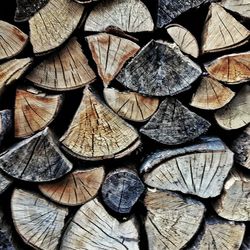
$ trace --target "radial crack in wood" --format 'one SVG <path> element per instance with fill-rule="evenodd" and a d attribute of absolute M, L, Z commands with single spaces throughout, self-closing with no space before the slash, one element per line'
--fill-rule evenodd
<path fill-rule="evenodd" d="M 132 57 L 137 53 L 140 48 L 137 44 L 127 39 L 105 33 L 98 33 L 100 34 L 89 36 L 86 38 L 94 60 L 97 66 L 98 72 L 103 81 L 104 85 L 107 86 L 114 79 L 128 59 Z"/>
<path fill-rule="evenodd" d="M 47 197 L 56 202 L 63 205 L 70 206 L 74 206 L 81 205 L 87 202 L 92 199 L 96 196 L 103 181 L 104 177 L 104 168 L 102 167 L 92 169 L 88 170 L 77 170 L 71 173 L 65 177 L 63 179 L 53 183 L 49 183 L 41 184 L 39 186 L 40 191 Z"/>
<path fill-rule="evenodd" d="M 220 4 L 225 8 L 229 10 L 237 13 L 244 17 L 250 18 L 250 4 L 249 0 L 236 0 L 238 1 L 232 0 L 222 0 Z"/>
<path fill-rule="evenodd" d="M 65 217 L 67 216 L 68 212 L 66 208 L 57 206 L 57 205 L 45 199 L 38 194 L 33 193 L 20 189 L 15 189 L 11 201 L 11 209 L 13 221 L 16 229 L 25 243 L 31 246 L 36 249 L 45 250 L 52 250 L 57 249 L 61 235 L 63 230 Z"/>
<path fill-rule="evenodd" d="M 72 165 L 67 159 L 61 152 L 53 135 L 47 127 L 46 129 L 36 134 L 35 135 L 16 144 L 0 155 L 0 168 L 9 175 L 15 178 L 20 179 L 24 181 L 37 182 L 42 182 L 55 180 L 63 176 L 72 170 Z"/>
<path fill-rule="evenodd" d="M 11 185 L 12 181 L 11 179 L 7 177 L 0 171 L 0 194 L 1 194 Z M 1 243 L 0 245 L 1 247 Z"/>
<path fill-rule="evenodd" d="M 13 117 L 12 110 L 7 109 L 5 110 L 0 111 L 0 146 L 2 146 L 2 144 L 5 139 L 12 129 L 13 125 Z"/>

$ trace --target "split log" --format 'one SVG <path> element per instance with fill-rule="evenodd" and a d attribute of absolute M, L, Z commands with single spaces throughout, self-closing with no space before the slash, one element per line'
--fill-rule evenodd
<path fill-rule="evenodd" d="M 190 105 L 197 108 L 207 110 L 214 110 L 219 109 L 223 107 L 230 102 L 235 95 L 235 93 L 216 80 L 210 77 L 203 77 L 198 88 L 194 94 L 193 93 L 192 99 Z"/>
<path fill-rule="evenodd" d="M 67 159 L 61 152 L 57 145 L 57 142 L 47 127 L 46 129 L 36 134 L 35 135 L 16 144 L 0 155 L 0 168 L 9 175 L 15 178 L 20 179 L 24 181 L 37 182 L 42 182 L 55 180 L 63 176 L 68 173 L 72 169 L 72 165 Z"/>
<path fill-rule="evenodd" d="M 0 20 L 0 34 L 1 32 L 0 41 L 0 59 L 7 59 L 13 57 L 21 52 L 25 46 L 28 40 L 28 36 L 15 26 L 9 23 Z"/>
<path fill-rule="evenodd" d="M 146 6 L 142 1 L 138 0 L 112 0 L 108 1 L 100 1 L 92 10 L 86 20 L 84 31 L 103 32 L 107 28 L 111 26 L 116 27 L 124 31 L 134 33 L 139 32 L 154 31 L 154 24 L 151 15 Z"/>
<path fill-rule="evenodd" d="M 198 143 L 188 146 L 180 148 L 163 150 L 153 154 L 145 161 L 141 167 L 141 172 L 147 172 L 143 174 L 144 183 L 151 187 L 163 190 L 177 191 L 194 195 L 204 198 L 215 197 L 220 195 L 225 180 L 233 165 L 233 154 L 224 144 L 219 138 L 207 137 L 203 137 Z"/>
<path fill-rule="evenodd" d="M 83 4 L 91 3 L 99 1 L 100 0 L 73 0 L 78 3 Z"/>
<path fill-rule="evenodd" d="M 13 118 L 12 111 L 7 109 L 5 110 L 0 111 L 0 146 L 2 146 L 2 144 L 6 137 L 9 133 L 11 130 L 13 126 Z"/>
<path fill-rule="evenodd" d="M 231 15 L 218 4 L 212 3 L 210 6 L 208 14 L 206 19 L 202 36 L 202 53 L 208 53 L 226 50 L 240 46 L 248 42 L 248 39 L 250 35 L 250 31 L 248 30 L 239 22 Z"/>
<path fill-rule="evenodd" d="M 104 92 L 104 96 L 105 100 L 110 107 L 120 116 L 128 120 L 134 121 L 137 122 L 143 122 L 147 120 L 155 113 L 158 108 L 159 104 L 159 99 L 157 98 L 152 98 L 143 96 L 135 92 L 120 92 L 117 90 L 113 88 L 105 88 L 103 94 Z"/>
<path fill-rule="evenodd" d="M 97 66 L 98 71 L 99 75 L 103 81 L 104 85 L 107 86 L 114 79 L 128 59 L 132 57 L 137 53 L 140 48 L 137 44 L 127 39 L 118 37 L 110 34 L 102 33 L 98 33 L 100 34 L 89 36 L 86 38 L 94 60 Z"/>
<path fill-rule="evenodd" d="M 250 103 L 250 85 L 246 85 L 242 87 L 242 88 L 230 103 L 228 104 L 223 108 L 215 112 L 215 118 L 218 124 L 224 129 L 228 130 L 237 129 L 245 126 L 249 124 L 250 122 L 250 109 L 249 111 Z"/>
<path fill-rule="evenodd" d="M 23 138 L 31 136 L 37 132 L 42 130 L 50 124 L 54 120 L 58 113 L 62 103 L 63 97 L 62 95 L 48 95 L 44 93 L 39 90 L 32 88 L 28 88 L 24 89 L 16 89 L 15 110 L 15 137 L 19 138 Z"/>
<path fill-rule="evenodd" d="M 91 91 L 89 87 L 86 87 L 83 96 L 82 101 L 68 129 L 60 140 L 67 151 L 75 156 L 85 160 L 98 160 L 112 158 L 120 158 L 130 153 L 140 145 L 140 140 L 137 131 L 123 120 L 111 110 Z"/>
<path fill-rule="evenodd" d="M 63 205 L 70 206 L 74 206 L 81 205 L 87 202 L 92 199 L 96 196 L 103 181 L 104 175 L 104 171 L 103 167 L 93 168 L 95 169 L 85 170 L 78 170 L 71 173 L 65 177 L 63 179 L 53 183 L 49 183 L 41 184 L 39 186 L 40 191 L 47 197 L 56 202 Z"/>
<path fill-rule="evenodd" d="M 81 19 L 84 10 L 84 6 L 76 3 L 70 0 L 51 0 L 39 11 L 29 20 L 30 34 L 30 40 L 33 47 L 33 50 L 36 55 L 47 53 L 56 48 L 66 41 L 72 33 L 76 28 Z"/>
<path fill-rule="evenodd" d="M 86 56 L 82 53 L 81 45 L 77 42 L 76 38 L 72 38 L 66 45 L 63 49 L 53 54 L 48 58 L 43 61 L 28 74 L 26 78 L 31 81 L 36 85 L 42 88 L 57 91 L 63 91 L 75 89 L 83 87 L 87 84 L 92 83 L 96 79 L 96 75 L 89 65 Z"/>
<path fill-rule="evenodd" d="M 156 41 L 152 40 L 138 53 L 118 75 L 117 80 L 123 84 L 126 87 L 134 91 L 147 95 L 158 96 L 175 95 L 190 88 L 190 85 L 200 76 L 202 72 L 199 66 L 188 57 L 183 55 L 176 45 L 160 41 Z"/>
<path fill-rule="evenodd" d="M 119 169 L 109 173 L 106 177 L 103 183 L 102 188 L 102 194 L 103 200 L 108 207 L 114 211 L 120 213 L 130 213 L 133 207 L 140 197 L 144 191 L 144 185 L 135 171 L 127 169 Z"/>
<path fill-rule="evenodd" d="M 11 185 L 12 181 L 11 179 L 7 177 L 1 172 L 0 173 L 0 194 L 1 194 Z"/>
<path fill-rule="evenodd" d="M 199 48 L 198 43 L 196 39 L 189 30 L 188 30 L 184 27 L 178 24 L 171 24 L 166 27 L 166 30 L 167 32 L 176 44 L 179 46 L 180 50 L 186 54 L 193 56 L 194 58 L 198 58 L 199 54 Z"/>
<path fill-rule="evenodd" d="M 33 193 L 19 189 L 15 189 L 11 201 L 11 210 L 14 224 L 17 231 L 25 243 L 36 249 L 47 250 L 52 250 L 57 249 L 61 235 L 64 225 L 64 220 L 68 213 L 67 208 L 57 206 L 57 205 L 45 199 L 38 194 Z"/>
<path fill-rule="evenodd" d="M 231 0 L 222 0 L 221 3 L 221 5 L 225 8 L 229 10 L 237 13 L 244 17 L 250 18 L 250 4 L 249 0 L 237 0 L 239 1 Z"/>
<path fill-rule="evenodd" d="M 170 249 L 182 249 L 191 239 L 197 231 L 201 223 L 205 209 L 202 203 L 195 200 L 189 198 L 185 199 L 181 196 L 171 192 L 155 191 L 148 191 L 145 198 L 144 203 L 148 211 L 145 223 L 146 230 L 148 238 L 149 250 Z"/>
<path fill-rule="evenodd" d="M 171 97 L 167 97 L 160 105 L 158 111 L 150 118 L 149 122 L 140 129 L 140 132 L 144 134 L 150 138 L 156 141 L 166 145 L 176 145 L 191 141 L 206 132 L 210 126 L 210 123 L 203 118 L 192 112 L 184 106 L 183 106 L 181 102 Z"/>
<path fill-rule="evenodd" d="M 139 232 L 137 224 L 137 221 L 133 218 L 125 222 L 121 223 L 117 220 L 109 215 L 101 204 L 95 199 L 83 205 L 78 211 L 69 225 L 63 237 L 61 246 L 60 250 L 68 250 L 91 249 L 103 249 L 107 250 L 110 249 L 129 250 L 127 249 L 139 250 Z"/>

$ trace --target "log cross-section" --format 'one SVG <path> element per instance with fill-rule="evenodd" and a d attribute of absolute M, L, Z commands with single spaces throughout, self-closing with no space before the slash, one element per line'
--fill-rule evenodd
<path fill-rule="evenodd" d="M 244 17 L 249 18 L 250 18 L 250 4 L 249 0 L 236 0 L 238 1 L 232 0 L 222 0 L 220 4 L 225 8 L 229 10 L 237 13 Z"/>

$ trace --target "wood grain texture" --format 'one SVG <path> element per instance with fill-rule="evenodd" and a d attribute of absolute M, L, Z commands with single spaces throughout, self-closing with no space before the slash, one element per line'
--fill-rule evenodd
<path fill-rule="evenodd" d="M 65 91 L 80 88 L 87 84 L 91 83 L 96 79 L 96 75 L 89 65 L 88 60 L 82 51 L 81 46 L 78 42 L 74 36 L 59 52 L 56 52 L 44 60 L 29 73 L 26 78 L 31 81 L 36 85 L 45 89 L 57 91 Z"/>
<path fill-rule="evenodd" d="M 144 202 L 148 212 L 145 223 L 146 230 L 148 238 L 149 250 L 169 249 L 173 250 L 182 249 L 191 239 L 194 236 L 198 229 L 202 220 L 205 209 L 202 203 L 188 198 L 184 199 L 183 197 L 178 195 L 171 192 L 155 191 L 148 191 L 145 198 Z"/>
<path fill-rule="evenodd" d="M 35 135 L 16 144 L 0 155 L 0 168 L 9 175 L 13 177 L 24 181 L 37 182 L 42 182 L 55 180 L 63 176 L 68 173 L 72 169 L 72 165 L 67 159 L 61 152 L 53 135 L 47 127 L 46 129 L 36 134 Z"/>
<path fill-rule="evenodd" d="M 70 0 L 50 0 L 46 6 L 39 11 L 29 20 L 30 34 L 30 40 L 33 47 L 33 52 L 36 54 L 42 54 L 47 53 L 61 45 L 64 41 L 65 42 L 76 28 L 82 16 L 84 10 L 84 6 L 74 2 Z"/>
<path fill-rule="evenodd" d="M 122 223 L 117 220 L 107 213 L 103 206 L 99 203 L 97 199 L 95 199 L 85 204 L 79 209 L 71 222 L 68 227 L 63 237 L 61 246 L 59 250 L 70 250 L 91 249 L 95 250 L 99 249 L 108 250 L 112 249 L 117 250 L 139 250 L 139 234 L 136 220 L 133 218 L 127 221 Z"/>
<path fill-rule="evenodd" d="M 12 184 L 12 180 L 6 176 L 0 171 L 0 194 L 1 194 Z M 1 247 L 1 243 L 0 245 Z"/>
<path fill-rule="evenodd" d="M 130 153 L 140 145 L 139 135 L 135 129 L 124 121 L 103 103 L 97 95 L 93 93 L 90 88 L 86 87 L 81 103 L 68 129 L 60 140 L 65 148 L 72 154 L 82 159 L 89 160 L 98 160 L 110 158 L 119 158 Z"/>
<path fill-rule="evenodd" d="M 12 216 L 15 227 L 17 231 L 20 235 L 23 240 L 29 245 L 35 249 L 46 250 L 52 250 L 57 249 L 61 235 L 64 225 L 64 221 L 69 211 L 66 208 L 57 206 L 57 205 L 45 199 L 38 194 L 29 192 L 21 189 L 15 189 L 11 201 L 11 208 Z"/>
<path fill-rule="evenodd" d="M 183 106 L 181 102 L 176 99 L 171 97 L 167 97 L 160 105 L 157 112 L 150 118 L 149 122 L 140 129 L 140 132 L 144 134 L 150 138 L 156 141 L 166 145 L 176 145 L 191 141 L 207 131 L 211 124 L 203 118 L 192 112 L 184 106 Z"/>
<path fill-rule="evenodd" d="M 249 18 L 250 18 L 250 4 L 249 0 L 236 0 L 238 1 L 232 0 L 222 0 L 221 3 L 221 5 L 225 8 L 229 10 L 237 13 L 244 17 Z"/>
<path fill-rule="evenodd" d="M 160 41 L 151 40 L 122 70 L 119 74 L 116 79 L 128 88 L 139 93 L 147 95 L 158 96 L 175 95 L 188 89 L 193 82 L 202 74 L 201 70 L 199 66 L 186 56 L 184 56 L 176 45 Z"/>
<path fill-rule="evenodd" d="M 8 109 L 7 109 L 0 111 L 0 146 L 2 146 L 3 141 L 6 139 L 13 127 L 13 117 L 12 110 Z"/>
<path fill-rule="evenodd" d="M 97 66 L 98 71 L 99 75 L 103 81 L 104 85 L 108 85 L 116 76 L 120 71 L 124 64 L 132 57 L 137 53 L 140 48 L 137 44 L 127 39 L 105 33 L 100 33 L 98 34 L 89 36 L 86 38 L 94 60 Z"/>
<path fill-rule="evenodd" d="M 216 3 L 211 3 L 208 14 L 206 19 L 202 36 L 202 52 L 207 53 L 221 51 L 240 46 L 241 45 L 247 42 L 250 34 L 250 31 L 248 30 L 239 22 L 231 15 L 223 9 L 220 5 Z"/>
<path fill-rule="evenodd" d="M 74 206 L 81 205 L 85 203 L 94 198 L 97 194 L 102 184 L 104 177 L 104 168 L 102 167 L 86 170 L 76 170 L 57 182 L 40 184 L 39 188 L 42 193 L 51 200 L 63 205 L 70 206 Z"/>
<path fill-rule="evenodd" d="M 86 20 L 84 28 L 85 31 L 102 32 L 108 27 L 113 26 L 118 28 L 126 32 L 131 32 L 133 33 L 149 31 L 153 31 L 154 25 L 151 15 L 146 6 L 142 1 L 138 0 L 112 0 L 108 1 L 100 1 L 92 10 Z"/>

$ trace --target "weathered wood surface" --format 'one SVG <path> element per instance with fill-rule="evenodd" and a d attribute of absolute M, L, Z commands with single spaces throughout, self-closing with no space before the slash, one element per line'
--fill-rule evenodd
<path fill-rule="evenodd" d="M 0 147 L 1 147 L 4 140 L 7 139 L 7 135 L 9 134 L 13 127 L 13 117 L 12 110 L 8 109 L 7 109 L 0 111 Z"/>
<path fill-rule="evenodd" d="M 14 224 L 17 231 L 25 242 L 29 245 L 36 249 L 45 250 L 52 250 L 57 249 L 61 235 L 64 225 L 64 220 L 68 213 L 67 209 L 59 206 L 45 199 L 38 194 L 33 193 L 20 189 L 15 189 L 11 201 L 11 210 Z"/>
<path fill-rule="evenodd" d="M 72 169 L 72 165 L 67 159 L 61 152 L 54 137 L 47 127 L 46 129 L 38 133 L 33 136 L 18 143 L 14 145 L 0 155 L 0 168 L 9 175 L 15 178 L 20 179 L 24 181 L 37 182 L 42 182 L 55 180 L 63 176 L 68 173 Z"/>
<path fill-rule="evenodd" d="M 221 51 L 240 46 L 247 43 L 248 39 L 250 35 L 250 31 L 246 28 L 231 15 L 218 4 L 213 2 L 210 6 L 208 14 L 206 19 L 202 36 L 202 52 L 207 53 Z"/>
<path fill-rule="evenodd" d="M 183 106 L 181 102 L 176 99 L 172 97 L 167 97 L 160 105 L 157 112 L 150 118 L 149 122 L 140 129 L 140 132 L 152 139 L 166 145 L 176 145 L 191 141 L 207 131 L 211 124 L 203 118 L 192 112 L 184 106 Z"/>
<path fill-rule="evenodd" d="M 142 48 L 138 54 L 126 65 L 118 75 L 116 79 L 126 87 L 134 91 L 147 95 L 158 96 L 175 95 L 190 88 L 190 85 L 200 76 L 202 72 L 199 66 L 186 56 L 182 54 L 177 45 L 161 41 L 157 41 L 151 40 L 146 46 Z"/>
<path fill-rule="evenodd" d="M 151 15 L 146 6 L 142 1 L 138 0 L 111 0 L 109 1 L 100 1 L 92 10 L 86 20 L 84 28 L 85 31 L 103 32 L 107 28 L 111 26 L 116 27 L 126 32 L 136 33 L 137 32 L 153 31 L 154 25 Z"/>
<path fill-rule="evenodd" d="M 245 235 L 245 238 L 241 247 L 241 250 L 249 250 L 250 248 L 250 235 Z"/>
<path fill-rule="evenodd" d="M 182 249 L 191 239 L 197 231 L 201 223 L 205 209 L 204 205 L 200 202 L 190 199 L 185 199 L 181 196 L 178 195 L 171 192 L 155 191 L 148 191 L 145 198 L 144 203 L 148 212 L 145 223 L 146 230 L 148 238 L 149 250 L 170 249 Z"/>
<path fill-rule="evenodd" d="M 140 48 L 137 44 L 127 39 L 105 33 L 101 33 L 89 36 L 86 38 L 94 60 L 97 66 L 98 72 L 105 86 L 109 85 L 109 84 L 116 76 L 120 71 L 124 64 L 132 57 L 137 53 Z"/>
<path fill-rule="evenodd" d="M 0 194 L 1 194 L 11 185 L 12 181 L 11 179 L 5 176 L 2 172 L 1 170 L 0 173 Z M 1 243 L 0 246 L 1 248 Z"/>
<path fill-rule="evenodd" d="M 82 4 L 93 3 L 98 1 L 100 0 L 73 0 L 76 2 Z"/>
<path fill-rule="evenodd" d="M 237 13 L 244 17 L 250 18 L 250 4 L 249 0 L 236 0 L 238 1 L 232 0 L 222 0 L 220 4 L 225 8 L 229 10 Z"/>
<path fill-rule="evenodd" d="M 88 87 L 86 87 L 81 103 L 68 129 L 60 140 L 63 146 L 72 154 L 84 160 L 98 160 L 110 158 L 119 158 L 130 153 L 140 145 L 140 141 L 138 133 L 134 128 L 123 120 L 103 103 L 97 95 Z"/>
<path fill-rule="evenodd" d="M 40 184 L 39 188 L 42 193 L 51 200 L 63 205 L 70 206 L 74 206 L 81 205 L 94 198 L 97 194 L 103 182 L 104 176 L 104 168 L 102 167 L 86 170 L 76 170 L 57 182 Z"/>
<path fill-rule="evenodd" d="M 137 222 L 134 218 L 122 223 L 117 220 L 107 213 L 105 209 L 97 199 L 95 199 L 85 204 L 79 209 L 71 222 L 68 227 L 63 237 L 61 246 L 60 250 L 68 250 L 91 249 L 99 249 L 108 250 L 112 249 L 117 250 L 139 250 L 139 232 Z"/>

